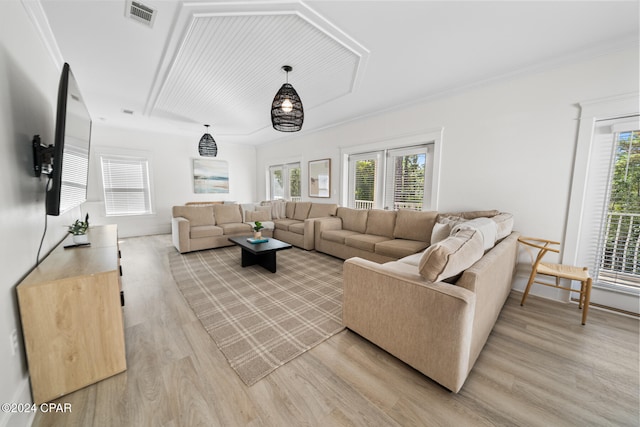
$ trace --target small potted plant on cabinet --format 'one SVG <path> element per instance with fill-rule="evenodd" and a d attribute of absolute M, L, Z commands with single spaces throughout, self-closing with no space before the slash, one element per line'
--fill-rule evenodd
<path fill-rule="evenodd" d="M 253 229 L 254 231 L 254 239 L 260 239 L 262 238 L 262 234 L 261 231 L 264 227 L 260 221 L 255 221 Z"/>
<path fill-rule="evenodd" d="M 80 219 L 76 220 L 73 224 L 68 227 L 68 232 L 73 235 L 73 242 L 76 244 L 88 244 L 88 238 L 86 234 L 89 227 L 89 214 L 87 213 L 83 222 Z"/>

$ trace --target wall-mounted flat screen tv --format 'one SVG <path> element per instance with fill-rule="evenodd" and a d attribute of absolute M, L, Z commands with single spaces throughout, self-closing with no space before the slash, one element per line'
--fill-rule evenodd
<path fill-rule="evenodd" d="M 65 63 L 61 75 L 58 93 L 55 138 L 53 150 L 53 169 L 51 175 L 51 183 L 46 195 L 46 214 L 57 216 L 77 206 L 86 201 L 88 179 L 89 153 L 91 134 L 91 119 L 69 64 Z"/>

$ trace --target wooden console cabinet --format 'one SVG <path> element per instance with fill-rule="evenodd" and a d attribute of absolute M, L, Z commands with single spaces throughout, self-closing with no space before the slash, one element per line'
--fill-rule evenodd
<path fill-rule="evenodd" d="M 121 298 L 121 270 L 116 225 L 90 227 L 88 234 L 90 246 L 64 249 L 64 245 L 72 244 L 71 235 L 48 255 L 17 287 L 17 292 L 34 402 L 38 404 L 49 401 L 126 370 L 125 344 Z"/>

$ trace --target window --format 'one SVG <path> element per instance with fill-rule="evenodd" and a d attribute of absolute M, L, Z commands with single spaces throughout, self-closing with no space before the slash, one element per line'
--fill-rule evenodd
<path fill-rule="evenodd" d="M 349 156 L 349 182 L 350 188 L 349 192 L 350 196 L 349 203 L 349 207 L 360 209 L 371 209 L 375 207 L 377 201 L 381 199 L 378 190 L 378 177 L 380 160 L 383 152 L 373 152 L 353 155 Z"/>
<path fill-rule="evenodd" d="M 357 153 L 349 156 L 349 206 L 358 209 L 384 208 L 393 210 L 404 209 L 421 210 L 430 205 L 433 170 L 433 144 L 424 144 L 415 146 L 383 150 L 367 153 Z"/>
<path fill-rule="evenodd" d="M 291 163 L 287 164 L 269 166 L 269 182 L 270 198 L 273 200 L 281 199 L 295 201 L 301 201 L 301 170 L 300 163 Z"/>
<path fill-rule="evenodd" d="M 618 248 L 615 256 L 620 260 L 618 249 L 631 248 L 635 221 L 617 224 L 615 219 L 609 220 L 610 214 L 615 214 L 615 203 L 611 205 L 612 195 L 615 200 L 613 183 L 616 163 L 620 163 L 625 151 L 633 157 L 637 153 L 634 148 L 633 135 L 640 127 L 637 92 L 581 102 L 578 137 L 574 161 L 565 237 L 563 243 L 561 259 L 564 264 L 587 266 L 594 281 L 591 297 L 592 303 L 626 312 L 637 313 L 640 301 L 640 287 L 627 285 L 628 273 L 616 272 L 612 280 L 606 277 L 613 264 L 614 247 Z M 630 212 L 622 212 L 625 217 L 636 217 Z M 567 293 L 564 298 L 570 299 Z"/>
<path fill-rule="evenodd" d="M 101 156 L 102 174 L 106 215 L 110 216 L 125 215 L 143 215 L 152 213 L 150 184 L 149 179 L 149 167 L 148 160 L 144 158 L 117 156 Z"/>
<path fill-rule="evenodd" d="M 625 291 L 640 289 L 640 267 L 639 263 L 640 247 L 640 130 L 636 129 L 629 130 L 628 125 L 635 125 L 621 120 L 598 123 L 600 145 L 614 148 L 601 161 L 609 166 L 607 175 L 601 181 L 606 189 L 604 212 L 601 222 L 595 266 L 595 280 L 597 285 L 616 288 Z"/>
<path fill-rule="evenodd" d="M 387 153 L 387 188 L 385 192 L 385 209 L 403 209 L 422 210 L 426 194 L 428 194 L 428 189 L 425 188 L 425 182 L 427 163 L 427 158 L 431 159 L 429 146 L 421 146 L 417 147 L 390 150 Z"/>

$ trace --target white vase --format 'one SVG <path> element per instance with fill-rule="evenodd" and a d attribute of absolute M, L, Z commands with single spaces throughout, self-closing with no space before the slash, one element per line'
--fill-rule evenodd
<path fill-rule="evenodd" d="M 73 240 L 74 244 L 85 244 L 89 243 L 88 238 L 89 237 L 85 234 L 81 234 L 83 235 L 73 235 Z"/>
<path fill-rule="evenodd" d="M 261 231 L 254 231 L 254 239 L 260 239 L 262 238 L 262 234 Z"/>

